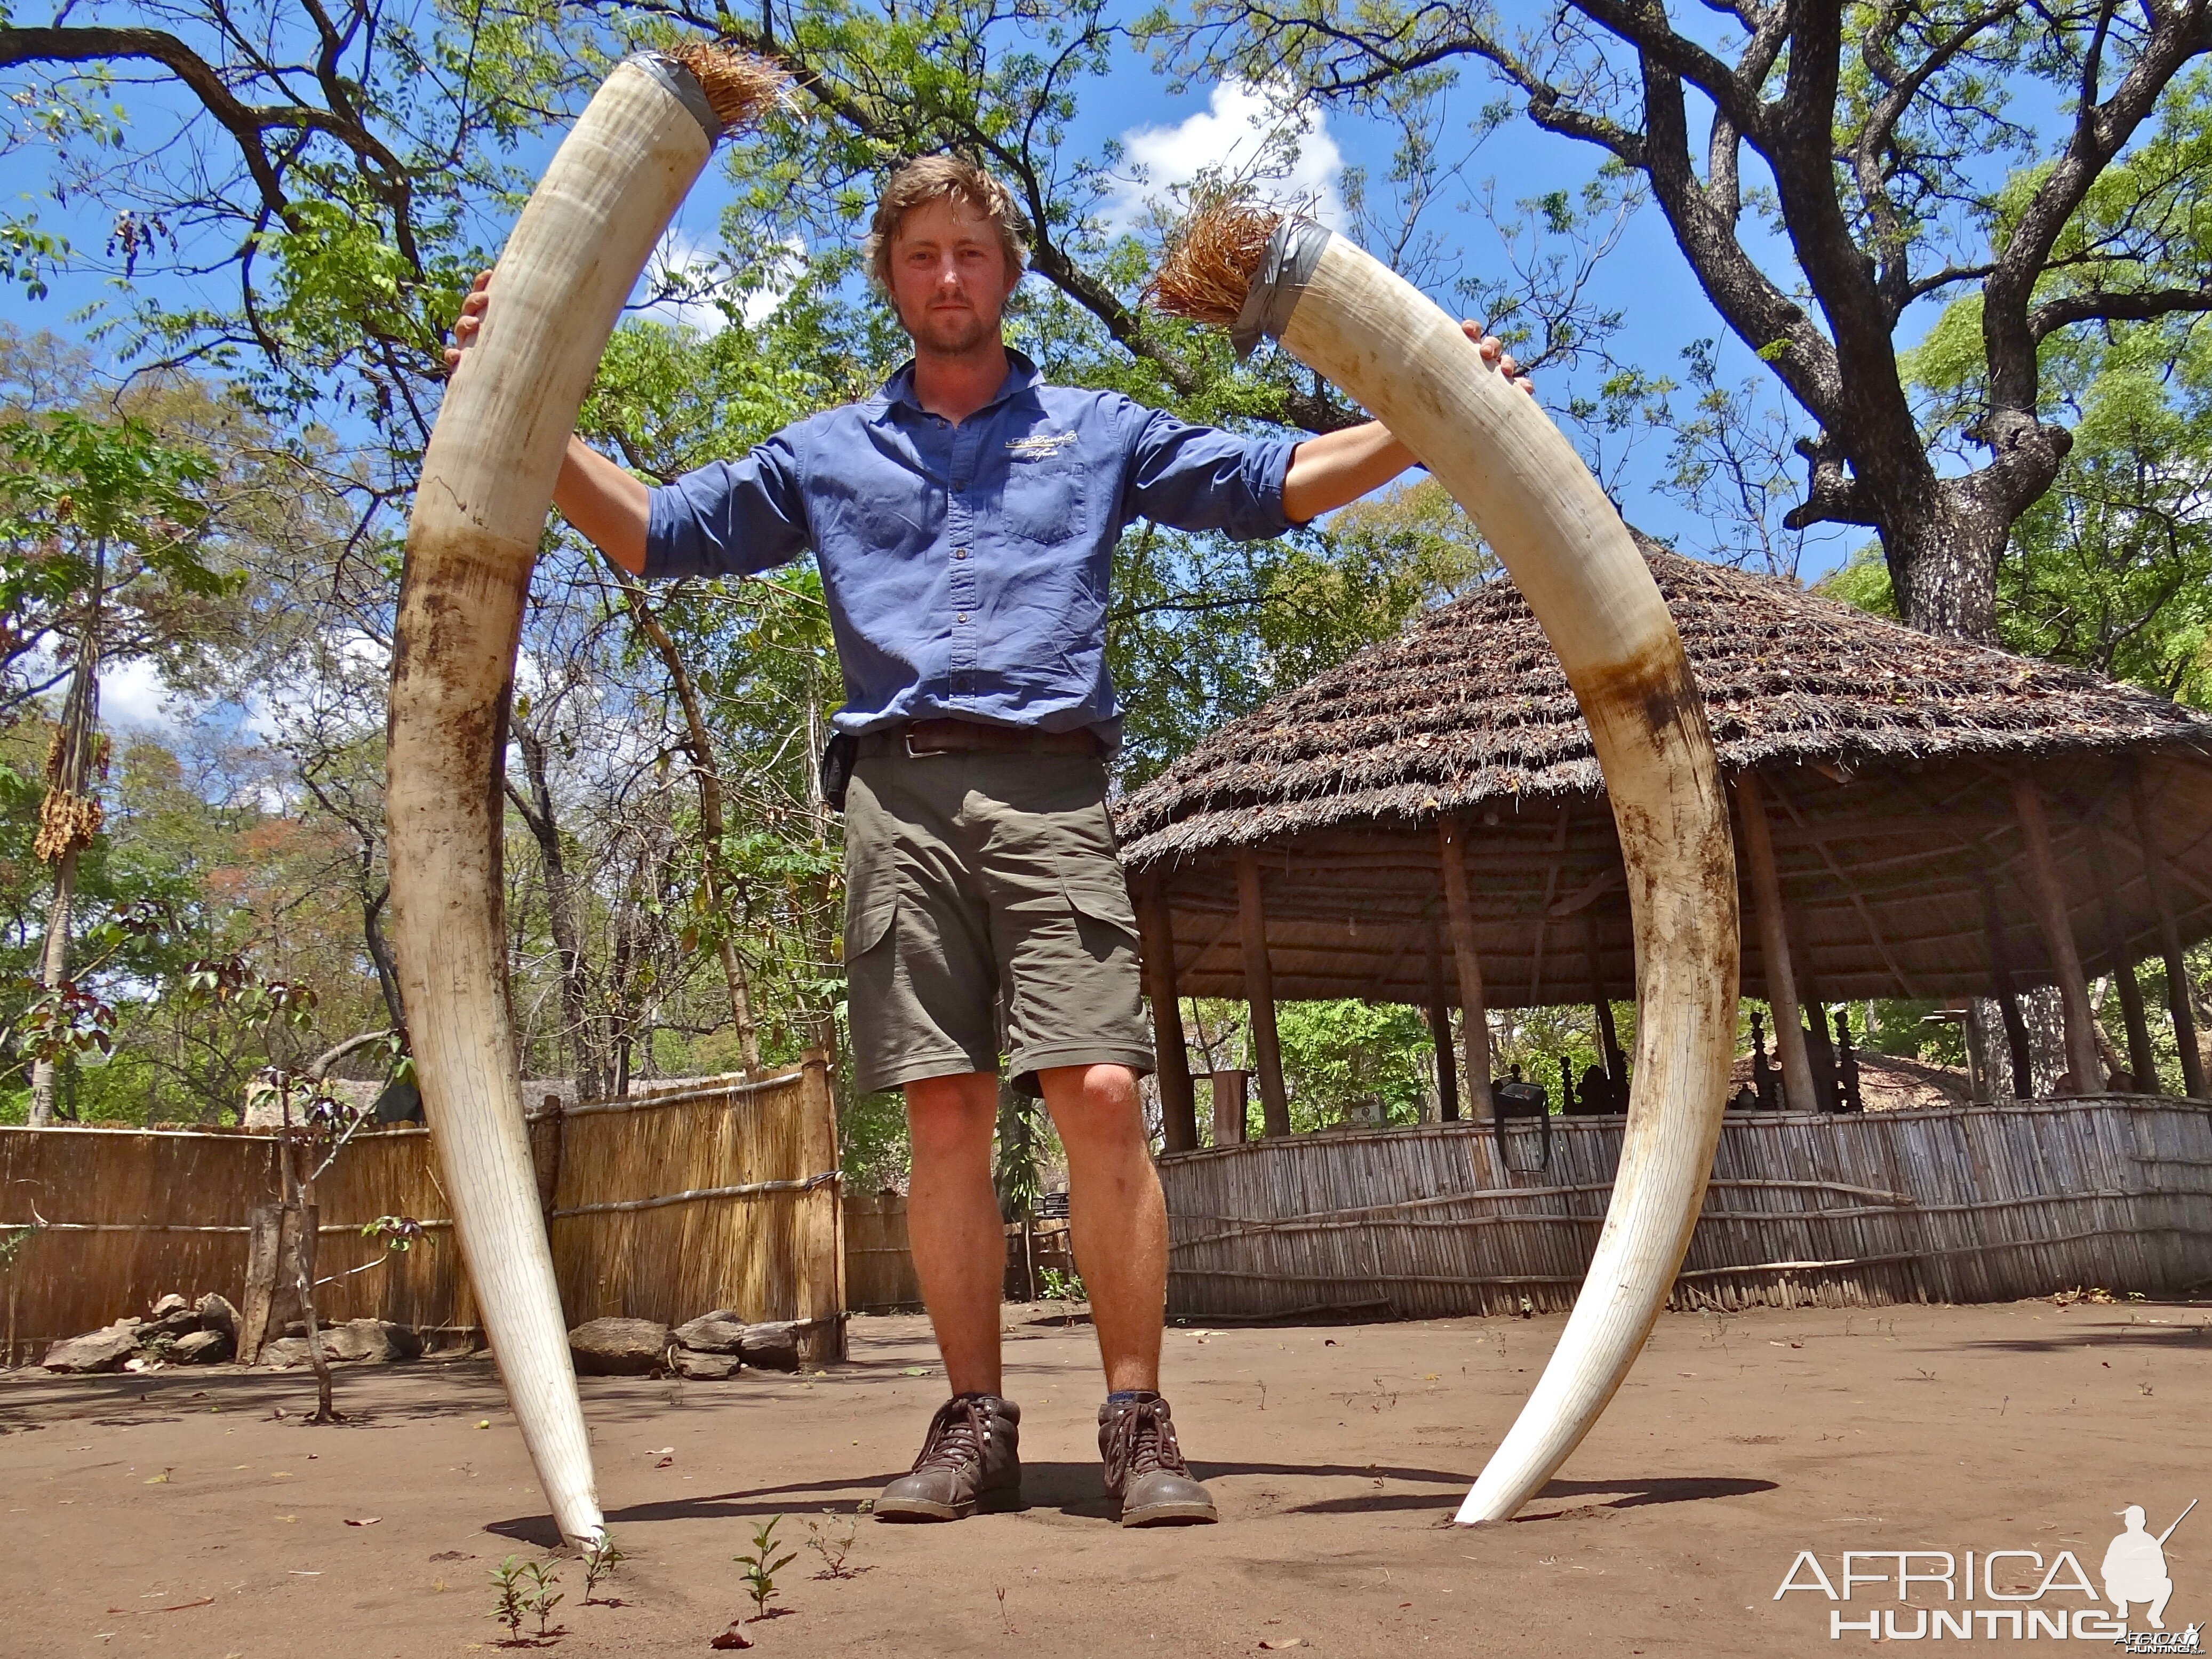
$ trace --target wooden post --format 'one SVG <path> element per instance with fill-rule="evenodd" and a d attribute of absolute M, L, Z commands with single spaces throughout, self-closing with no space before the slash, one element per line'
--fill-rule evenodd
<path fill-rule="evenodd" d="M 1169 1153 L 1195 1150 L 1198 1145 L 1194 1095 L 1184 1040 L 1177 987 L 1171 915 L 1162 883 L 1154 876 L 1141 882 L 1135 895 L 1140 928 L 1145 989 L 1152 1006 L 1155 1038 L 1157 1080 L 1161 1101 L 1164 1147 Z"/>
<path fill-rule="evenodd" d="M 1594 911 L 1584 910 L 1583 926 L 1584 953 L 1589 976 L 1589 994 L 1597 1029 L 1600 1067 L 1617 1089 L 1622 1082 L 1622 1057 L 1603 973 L 1599 926 Z"/>
<path fill-rule="evenodd" d="M 2154 1094 L 2162 1092 L 2134 961 L 2115 892 L 2102 832 L 2094 819 L 2086 824 L 2087 847 L 2092 878 L 2100 895 L 2106 949 L 2127 1033 L 2130 1070 L 2138 1092 Z"/>
<path fill-rule="evenodd" d="M 2014 802 L 2027 848 L 2032 893 L 2046 939 L 2062 998 L 2067 1056 L 2076 1093 L 2100 1093 L 2105 1082 L 2101 1058 L 2097 1047 L 2086 980 L 2074 937 L 2040 793 L 2031 778 L 2017 774 L 2012 781 Z"/>
<path fill-rule="evenodd" d="M 2014 1079 L 2014 1098 L 2024 1100 L 2033 1098 L 2032 1044 L 2020 1006 L 2007 933 L 1994 880 L 1984 871 L 1979 877 L 1993 982 L 2006 1032 Z"/>
<path fill-rule="evenodd" d="M 1216 1070 L 1210 1073 L 1213 1144 L 1216 1147 L 1244 1143 L 1247 1138 L 1247 1084 L 1250 1073 L 1241 1069 Z"/>
<path fill-rule="evenodd" d="M 1429 991 L 1428 1019 L 1431 1036 L 1441 1121 L 1456 1121 L 1461 1115 L 1457 1078 L 1458 1065 L 1451 1033 L 1450 1010 L 1443 983 L 1441 942 L 1435 928 L 1431 929 L 1429 941 Z"/>
<path fill-rule="evenodd" d="M 1259 865 L 1256 854 L 1248 849 L 1239 852 L 1237 871 L 1244 978 L 1262 1105 L 1264 1132 L 1269 1137 L 1287 1136 L 1291 1131 L 1275 1012 L 1271 965 L 1268 958 Z"/>
<path fill-rule="evenodd" d="M 1438 820 L 1439 847 L 1447 911 L 1460 994 L 1462 1030 L 1469 1109 L 1477 1120 L 1493 1115 L 1490 1074 L 1492 1061 L 1487 1026 L 1486 1001 L 1480 963 L 1472 907 L 1466 878 L 1464 824 L 1448 815 Z"/>
<path fill-rule="evenodd" d="M 2208 1093 L 2205 1070 L 2198 1046 L 2185 960 L 2171 899 L 2165 856 L 2160 846 L 2139 763 L 2131 757 L 2126 763 L 2134 823 L 2152 900 L 2158 918 L 2161 952 L 2166 967 L 2169 1009 L 2180 1060 L 2185 1097 L 2193 1099 L 2212 1098 Z"/>
<path fill-rule="evenodd" d="M 848 1307 L 845 1266 L 843 1197 L 837 1139 L 833 1056 L 826 1050 L 812 1048 L 801 1055 L 801 1086 L 792 1097 L 800 1119 L 798 1148 L 800 1179 L 830 1176 L 804 1196 L 799 1224 L 801 1296 L 793 1316 L 806 1322 L 798 1334 L 799 1358 L 808 1364 L 842 1362 L 846 1357 L 846 1317 Z"/>
<path fill-rule="evenodd" d="M 1809 1112 L 1819 1109 L 1806 1043 L 1802 1016 L 1789 945 L 1785 915 L 1763 794 L 1755 771 L 1746 769 L 1736 777 L 1737 805 L 1754 896 L 1767 1000 L 1773 1013 L 1786 1109 Z"/>

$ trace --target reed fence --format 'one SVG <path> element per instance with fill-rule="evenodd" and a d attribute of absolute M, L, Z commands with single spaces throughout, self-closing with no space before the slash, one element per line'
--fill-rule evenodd
<path fill-rule="evenodd" d="M 842 1355 L 844 1310 L 843 1221 L 832 1096 L 826 1059 L 815 1055 L 750 1084 L 737 1079 L 526 1115 L 565 1313 L 572 1323 L 610 1315 L 677 1321 L 727 1308 L 748 1321 L 801 1321 L 801 1356 L 817 1360 Z M 36 1358 L 49 1341 L 99 1327 L 172 1291 L 243 1300 L 250 1210 L 282 1197 L 278 1139 L 268 1133 L 0 1127 L 0 1249 L 15 1241 L 3 1268 L 6 1364 Z M 317 1313 L 326 1322 L 373 1316 L 421 1329 L 471 1333 L 478 1326 L 428 1129 L 364 1128 L 318 1179 Z M 363 1236 L 363 1227 L 386 1215 L 421 1220 L 425 1237 L 404 1254 Z"/>
<path fill-rule="evenodd" d="M 2151 1097 L 2089 1097 L 2069 1100 L 1849 1115 L 1730 1114 L 1673 1305 L 1687 1309 L 2008 1300 L 2079 1287 L 2174 1295 L 2212 1281 L 2212 1107 Z M 1538 1123 L 1509 1123 L 1504 1148 L 1487 1123 L 1300 1135 L 1161 1158 L 1170 1223 L 1170 1315 L 1201 1320 L 1347 1313 L 1392 1319 L 1565 1309 L 1572 1304 L 1601 1225 L 1624 1135 L 1621 1119 L 1553 1119 L 1546 1162 Z"/>

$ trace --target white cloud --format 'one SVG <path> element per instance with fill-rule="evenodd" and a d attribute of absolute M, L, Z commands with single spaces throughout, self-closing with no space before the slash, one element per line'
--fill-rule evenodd
<path fill-rule="evenodd" d="M 726 325 L 727 317 L 714 299 L 729 287 L 726 266 L 712 245 L 679 229 L 671 228 L 649 259 L 640 287 L 642 293 L 673 287 L 697 297 L 659 300 L 640 307 L 638 314 L 672 327 L 684 329 L 709 337 Z M 740 296 L 739 313 L 749 327 L 756 327 L 772 315 L 787 295 L 805 252 L 804 244 L 794 240 L 787 244 L 787 256 L 773 263 L 769 284 Z"/>
<path fill-rule="evenodd" d="M 100 672 L 100 714 L 102 724 L 116 731 L 148 731 L 160 735 L 191 723 L 198 713 L 172 696 L 162 684 L 154 665 L 143 659 L 135 659 L 116 665 L 104 667 Z"/>
<path fill-rule="evenodd" d="M 1343 204 L 1337 186 L 1344 160 L 1322 112 L 1308 106 L 1287 111 L 1265 88 L 1233 79 L 1215 86 L 1207 108 L 1174 125 L 1137 127 L 1121 134 L 1127 176 L 1115 176 L 1102 217 L 1109 235 L 1133 229 L 1154 204 L 1168 204 L 1173 187 L 1191 182 L 1205 172 L 1252 176 L 1268 197 L 1311 201 L 1314 216 L 1333 227 L 1340 222 Z"/>

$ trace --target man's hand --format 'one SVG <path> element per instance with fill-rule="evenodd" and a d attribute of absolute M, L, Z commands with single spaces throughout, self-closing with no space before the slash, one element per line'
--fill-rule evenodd
<path fill-rule="evenodd" d="M 1382 486 L 1416 463 L 1416 457 L 1379 422 L 1371 422 L 1300 441 L 1294 452 L 1282 486 L 1285 514 L 1294 524 L 1306 523 Z M 1517 373 L 1518 366 L 1498 339 L 1486 333 L 1480 322 L 1468 319 L 1460 325 L 1467 337 L 1476 344 L 1483 362 L 1533 396 L 1533 381 Z"/>
<path fill-rule="evenodd" d="M 453 343 L 446 349 L 444 356 L 449 376 L 458 368 L 463 353 L 475 340 L 481 329 L 483 314 L 489 304 L 489 289 L 493 273 L 489 270 L 479 273 L 462 303 L 461 309 L 451 331 Z"/>
<path fill-rule="evenodd" d="M 1486 333 L 1481 322 L 1470 319 L 1462 320 L 1461 326 L 1467 337 L 1476 343 L 1485 362 L 1505 375 L 1523 391 L 1534 394 L 1534 386 L 1531 378 L 1519 374 L 1516 362 L 1504 349 L 1499 339 Z"/>
<path fill-rule="evenodd" d="M 623 468 L 596 452 L 572 433 L 553 491 L 553 503 L 572 526 L 600 549 L 617 565 L 633 574 L 643 574 L 650 501 L 647 485 Z M 489 304 L 492 271 L 480 272 L 465 299 L 452 331 L 453 343 L 445 352 L 449 377 L 479 335 Z"/>

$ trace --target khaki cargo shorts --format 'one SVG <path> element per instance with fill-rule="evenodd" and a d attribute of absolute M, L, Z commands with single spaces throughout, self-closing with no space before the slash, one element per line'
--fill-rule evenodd
<path fill-rule="evenodd" d="M 847 915 L 844 941 L 856 1086 L 866 1092 L 940 1075 L 998 1072 L 1002 1047 L 1015 1090 L 1037 1098 L 1036 1072 L 1051 1066 L 1110 1063 L 1150 1073 L 1155 1060 L 1143 1009 L 1136 926 L 1105 805 L 1105 771 L 1097 758 L 1017 753 L 866 754 L 854 770 L 846 805 Z"/>

